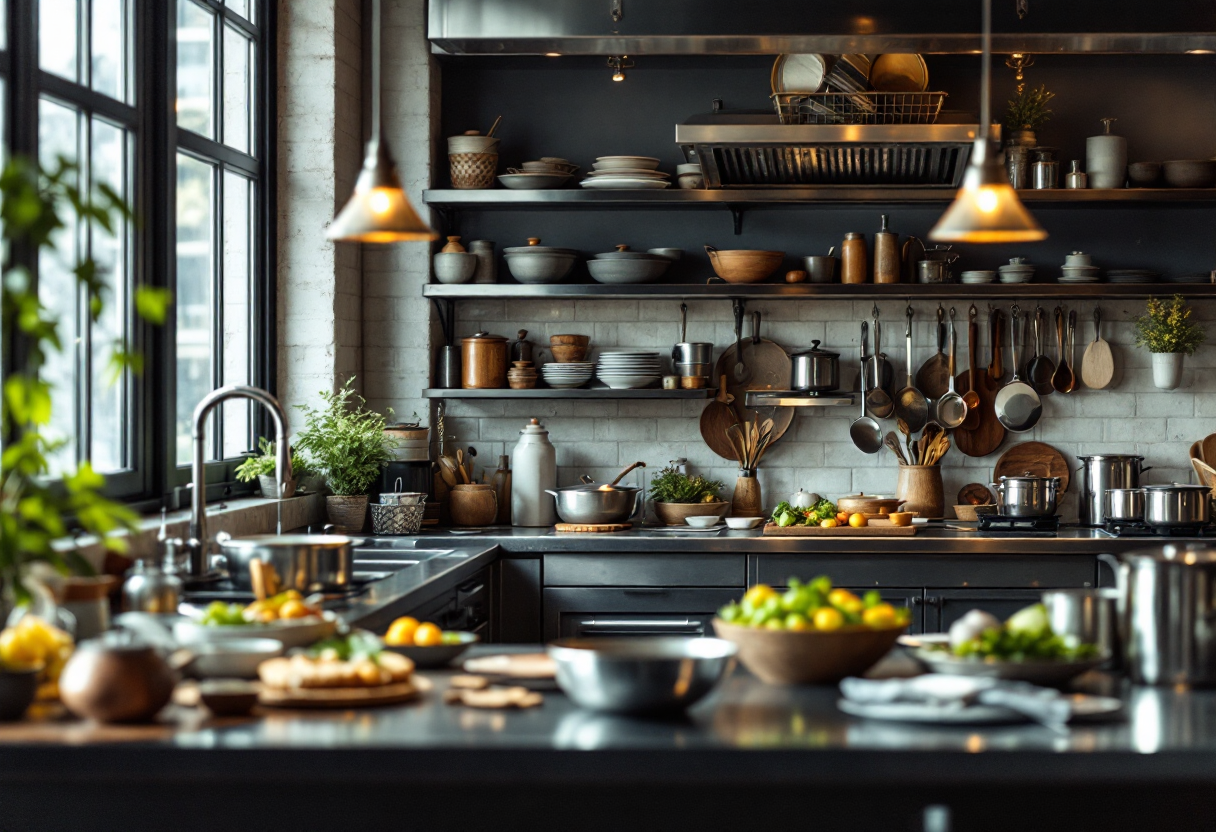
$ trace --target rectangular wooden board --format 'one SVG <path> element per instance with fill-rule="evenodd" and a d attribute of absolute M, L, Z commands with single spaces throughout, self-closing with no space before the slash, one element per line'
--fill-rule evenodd
<path fill-rule="evenodd" d="M 846 536 L 869 537 L 904 536 L 916 536 L 917 530 L 915 526 L 871 525 L 860 528 L 855 528 L 848 526 L 839 526 L 832 528 L 825 528 L 818 526 L 795 525 L 783 527 L 770 523 L 763 528 L 763 534 L 767 536 Z"/>

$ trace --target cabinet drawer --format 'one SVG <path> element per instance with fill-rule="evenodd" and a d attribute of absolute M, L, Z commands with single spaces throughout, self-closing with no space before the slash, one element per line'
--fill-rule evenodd
<path fill-rule="evenodd" d="M 713 630 L 709 624 L 718 608 L 741 597 L 738 589 L 675 589 L 615 587 L 611 588 L 557 588 L 544 590 L 544 633 L 546 640 L 577 635 L 711 635 Z"/>
<path fill-rule="evenodd" d="M 818 575 L 828 575 L 835 585 L 863 588 L 926 586 L 959 589 L 991 587 L 996 588 L 1050 588 L 1094 586 L 1097 574 L 1097 561 L 1094 555 L 987 555 L 971 557 L 960 555 L 922 556 L 897 556 L 867 555 L 863 557 L 834 555 L 754 555 L 749 583 L 764 583 L 783 587 L 792 576 L 806 581 Z"/>
<path fill-rule="evenodd" d="M 746 555 L 681 555 L 588 553 L 573 555 L 556 554 L 544 556 L 543 573 L 545 586 L 682 587 L 728 587 L 742 589 L 746 583 Z"/>

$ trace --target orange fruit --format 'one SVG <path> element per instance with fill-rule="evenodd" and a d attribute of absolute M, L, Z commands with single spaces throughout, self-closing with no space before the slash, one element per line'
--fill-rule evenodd
<path fill-rule="evenodd" d="M 428 622 L 419 625 L 414 634 L 414 644 L 417 646 L 436 646 L 442 644 L 442 632 L 440 628 L 434 624 Z"/>
<path fill-rule="evenodd" d="M 837 610 L 831 607 L 821 607 L 813 614 L 813 622 L 815 629 L 823 631 L 833 631 L 839 629 L 844 623 L 843 615 Z"/>
<path fill-rule="evenodd" d="M 868 526 L 868 521 L 865 515 L 861 513 L 854 513 L 849 518 L 849 525 L 854 528 L 860 528 Z"/>
<path fill-rule="evenodd" d="M 394 646 L 410 646 L 414 644 L 416 632 L 420 626 L 418 621 L 413 617 L 405 616 L 394 620 L 390 626 L 384 638 L 385 643 Z"/>
<path fill-rule="evenodd" d="M 828 529 L 837 527 L 839 525 L 839 521 L 834 518 L 827 518 L 821 521 L 820 526 Z"/>
<path fill-rule="evenodd" d="M 897 617 L 895 609 L 888 603 L 881 603 L 862 612 L 862 622 L 868 626 L 878 629 L 890 628 L 897 625 Z"/>

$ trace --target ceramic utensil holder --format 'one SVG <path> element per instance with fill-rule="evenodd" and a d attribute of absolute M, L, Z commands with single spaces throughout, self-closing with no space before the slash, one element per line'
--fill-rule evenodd
<path fill-rule="evenodd" d="M 754 471 L 742 470 L 737 478 L 732 501 L 732 515 L 739 517 L 757 517 L 763 515 L 763 508 L 761 487 Z"/>
<path fill-rule="evenodd" d="M 450 505 L 452 524 L 456 526 L 486 526 L 494 524 L 497 516 L 497 500 L 493 486 L 489 484 L 460 484 L 451 488 Z"/>
<path fill-rule="evenodd" d="M 944 492 L 941 468 L 937 465 L 899 465 L 896 492 L 896 498 L 905 501 L 901 510 L 916 513 L 922 518 L 940 518 L 944 516 Z"/>

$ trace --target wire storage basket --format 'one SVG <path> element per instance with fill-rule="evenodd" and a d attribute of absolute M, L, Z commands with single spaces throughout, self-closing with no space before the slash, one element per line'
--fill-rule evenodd
<path fill-rule="evenodd" d="M 373 533 L 377 535 L 403 535 L 417 533 L 422 523 L 425 510 L 425 504 L 409 505 L 387 505 L 372 503 L 369 507 L 371 511 Z"/>
<path fill-rule="evenodd" d="M 771 96 L 781 124 L 834 124 L 857 125 L 888 124 L 935 124 L 947 93 L 943 92 L 871 92 L 829 92 L 815 93 L 785 92 L 775 93 Z"/>

